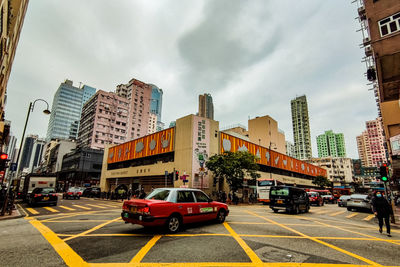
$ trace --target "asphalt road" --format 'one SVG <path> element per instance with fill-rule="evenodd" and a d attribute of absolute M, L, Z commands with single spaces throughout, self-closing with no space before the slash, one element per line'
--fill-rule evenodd
<path fill-rule="evenodd" d="M 312 207 L 309 214 L 291 215 L 281 213 L 275 214 L 265 205 L 230 206 L 230 214 L 224 224 L 206 223 L 185 226 L 179 234 L 169 235 L 158 229 L 145 229 L 139 225 L 124 224 L 120 217 L 121 203 L 100 200 L 82 199 L 79 200 L 60 200 L 57 206 L 53 207 L 54 211 L 41 207 L 29 208 L 22 206 L 27 215 L 26 218 L 0 222 L 0 229 L 7 234 L 0 239 L 0 251 L 12 252 L 0 266 L 32 266 L 32 258 L 42 266 L 59 266 L 63 264 L 71 266 L 166 266 L 176 266 L 301 266 L 322 266 L 326 264 L 341 265 L 378 265 L 395 266 L 400 264 L 400 228 L 392 229 L 392 238 L 378 233 L 375 219 L 370 213 L 352 212 L 333 204 L 322 207 Z M 29 236 L 29 241 L 23 239 L 23 235 Z M 20 257 L 20 252 L 14 251 L 22 251 L 26 257 Z"/>

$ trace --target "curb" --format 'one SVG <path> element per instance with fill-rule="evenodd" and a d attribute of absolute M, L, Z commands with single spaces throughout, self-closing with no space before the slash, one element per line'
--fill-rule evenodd
<path fill-rule="evenodd" d="M 16 219 L 21 218 L 26 216 L 24 215 L 22 215 L 17 208 L 14 213 L 14 211 L 13 210 L 13 215 L 10 215 L 0 216 L 0 221 L 7 220 Z M 17 214 L 14 214 L 15 213 Z"/>

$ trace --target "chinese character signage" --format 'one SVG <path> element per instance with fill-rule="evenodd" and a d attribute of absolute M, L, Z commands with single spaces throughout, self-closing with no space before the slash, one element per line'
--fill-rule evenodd
<path fill-rule="evenodd" d="M 192 188 L 208 188 L 208 172 L 205 166 L 205 162 L 208 160 L 209 154 L 210 132 L 210 125 L 209 120 L 198 116 L 193 116 L 193 150 L 192 173 Z"/>

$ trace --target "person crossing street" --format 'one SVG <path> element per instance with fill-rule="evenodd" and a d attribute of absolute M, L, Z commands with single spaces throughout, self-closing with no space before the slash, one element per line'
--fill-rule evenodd
<path fill-rule="evenodd" d="M 382 233 L 383 221 L 385 221 L 386 228 L 388 237 L 391 237 L 390 228 L 390 216 L 393 212 L 392 207 L 389 203 L 384 197 L 381 192 L 375 192 L 372 202 L 373 211 L 379 222 L 379 232 Z"/>

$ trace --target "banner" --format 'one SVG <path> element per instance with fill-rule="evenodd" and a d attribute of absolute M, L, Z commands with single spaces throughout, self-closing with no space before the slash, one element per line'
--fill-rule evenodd
<path fill-rule="evenodd" d="M 206 169 L 205 164 L 209 157 L 210 129 L 210 125 L 209 120 L 198 116 L 193 116 L 193 149 L 192 172 L 192 187 L 201 189 L 205 188 L 209 188 L 208 170 Z"/>

